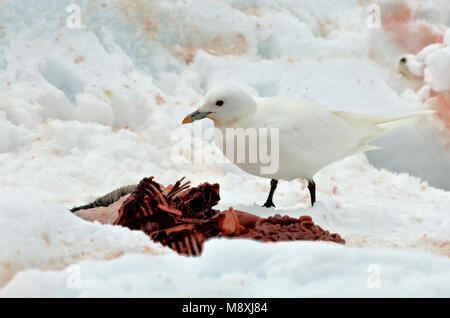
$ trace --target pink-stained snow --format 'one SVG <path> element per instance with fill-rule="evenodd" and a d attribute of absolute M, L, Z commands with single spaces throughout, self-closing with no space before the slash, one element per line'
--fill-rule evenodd
<path fill-rule="evenodd" d="M 400 296 L 450 296 L 450 145 L 449 49 L 450 3 L 445 0 L 380 1 L 382 16 L 380 30 L 366 27 L 368 1 L 227 0 L 147 1 L 140 0 L 78 1 L 81 11 L 81 28 L 66 27 L 68 1 L 19 2 L 10 0 L 0 2 L 0 296 L 60 296 L 75 297 L 98 296 Z M 229 163 L 181 163 L 173 159 L 181 138 L 194 132 L 193 126 L 181 127 L 181 120 L 194 109 L 207 89 L 224 82 L 232 82 L 255 97 L 280 95 L 306 99 L 344 110 L 395 112 L 435 109 L 437 114 L 413 121 L 375 142 L 383 149 L 338 161 L 316 174 L 318 204 L 311 208 L 305 180 L 280 181 L 274 199 L 277 209 L 261 208 L 270 186 L 268 180 L 248 175 Z M 196 258 L 183 257 L 149 240 L 143 233 L 79 218 L 67 210 L 76 205 L 82 205 L 116 188 L 153 175 L 162 184 L 170 184 L 184 176 L 195 185 L 205 181 L 221 183 L 219 209 L 232 207 L 265 217 L 274 214 L 311 215 L 316 224 L 342 235 L 348 244 L 342 245 L 313 242 L 293 242 L 266 244 L 245 240 L 213 239 L 206 243 L 203 256 Z M 68 281 L 75 265 L 80 275 L 81 288 L 70 288 Z M 195 136 L 192 143 L 202 142 L 216 152 L 211 139 Z M 374 273 L 379 273 L 380 289 L 371 285 Z M 412 62 L 398 69 L 401 56 L 410 58 Z M 209 128 L 213 124 L 206 120 L 197 124 Z M 106 224 L 115 216 L 103 215 Z"/>

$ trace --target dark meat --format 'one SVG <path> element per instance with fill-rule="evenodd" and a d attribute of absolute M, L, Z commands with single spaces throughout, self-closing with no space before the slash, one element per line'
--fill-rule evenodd
<path fill-rule="evenodd" d="M 220 201 L 219 184 L 204 183 L 196 187 L 190 187 L 188 182 L 183 183 L 184 177 L 171 186 L 163 187 L 151 177 L 142 180 L 120 208 L 118 217 L 114 224 L 145 232 L 151 239 L 171 248 L 182 254 L 191 255 L 197 255 L 201 253 L 203 243 L 209 238 L 222 236 L 254 239 L 265 242 L 289 241 L 296 240 L 329 241 L 343 244 L 346 242 L 337 234 L 333 234 L 314 224 L 311 217 L 303 216 L 298 219 L 287 216 L 276 215 L 268 218 L 261 218 L 255 215 L 230 208 L 221 212 L 212 208 Z"/>

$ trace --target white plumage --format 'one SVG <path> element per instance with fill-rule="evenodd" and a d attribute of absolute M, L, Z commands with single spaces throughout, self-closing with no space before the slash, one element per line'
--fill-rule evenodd
<path fill-rule="evenodd" d="M 432 113 L 434 111 L 426 111 L 396 114 L 386 114 L 342 111 L 329 109 L 319 104 L 307 101 L 283 97 L 258 98 L 254 99 L 236 87 L 222 86 L 211 90 L 207 93 L 202 104 L 198 110 L 185 118 L 184 123 L 207 117 L 213 120 L 217 128 L 224 132 L 226 128 L 279 128 L 279 169 L 271 175 L 261 174 L 260 169 L 261 163 L 236 163 L 240 168 L 248 173 L 276 180 L 290 180 L 298 178 L 304 178 L 311 182 L 310 191 L 315 191 L 313 177 L 319 170 L 333 162 L 354 154 L 378 148 L 368 143 L 401 124 L 404 119 Z M 267 203 L 274 207 L 270 194 Z M 277 185 L 272 182 L 272 189 Z"/>

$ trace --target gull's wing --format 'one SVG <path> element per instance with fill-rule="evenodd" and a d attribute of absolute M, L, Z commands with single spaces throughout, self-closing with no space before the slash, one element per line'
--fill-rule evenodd
<path fill-rule="evenodd" d="M 429 112 L 421 112 L 401 114 L 375 114 L 359 112 L 349 112 L 329 110 L 322 105 L 310 102 L 279 97 L 257 99 L 258 107 L 257 113 L 252 119 L 254 127 L 260 127 L 279 128 L 279 144 L 280 162 L 285 164 L 291 172 L 286 173 L 293 174 L 302 169 L 303 177 L 308 177 L 307 173 L 312 175 L 323 167 L 335 161 L 360 152 L 378 148 L 367 143 L 398 126 L 404 119 L 431 113 Z"/>

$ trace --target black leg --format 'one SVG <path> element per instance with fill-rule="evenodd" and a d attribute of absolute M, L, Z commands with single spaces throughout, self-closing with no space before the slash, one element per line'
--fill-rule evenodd
<path fill-rule="evenodd" d="M 311 201 L 311 205 L 313 206 L 316 200 L 316 185 L 314 181 L 312 180 L 308 180 L 308 189 L 310 193 Z"/>
<path fill-rule="evenodd" d="M 275 206 L 272 200 L 273 198 L 274 193 L 277 186 L 278 180 L 274 179 L 272 179 L 270 185 L 271 183 L 271 186 L 269 194 L 267 199 L 263 207 L 275 207 Z"/>

